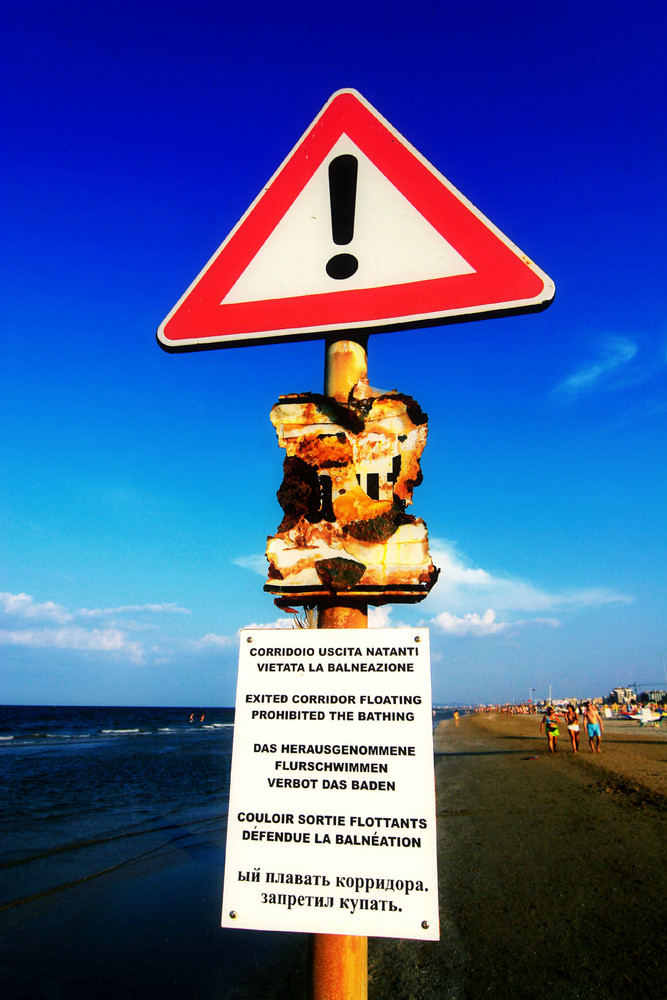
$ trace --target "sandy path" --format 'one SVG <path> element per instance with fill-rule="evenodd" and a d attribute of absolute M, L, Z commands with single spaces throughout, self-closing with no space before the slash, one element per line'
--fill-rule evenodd
<path fill-rule="evenodd" d="M 371 940 L 369 998 L 451 998 L 473 1000 L 493 995 L 500 1000 L 549 997 L 617 1000 L 667 997 L 666 933 L 667 929 L 667 732 L 616 721 L 606 726 L 602 755 L 592 755 L 585 740 L 576 758 L 570 751 L 565 726 L 559 752 L 549 756 L 536 716 L 466 716 L 457 730 L 451 721 L 441 724 L 436 735 L 436 780 L 438 795 L 441 943 Z"/>

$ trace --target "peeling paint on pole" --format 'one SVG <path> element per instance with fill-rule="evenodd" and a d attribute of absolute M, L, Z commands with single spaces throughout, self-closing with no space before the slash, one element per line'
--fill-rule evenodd
<path fill-rule="evenodd" d="M 395 391 L 385 392 L 371 388 L 365 379 L 355 383 L 345 403 L 315 393 L 283 395 L 270 413 L 281 446 L 286 450 L 283 481 L 277 495 L 285 515 L 275 536 L 268 538 L 269 579 L 264 589 L 276 596 L 276 604 L 308 603 L 342 595 L 375 604 L 419 601 L 426 596 L 439 575 L 429 555 L 427 531 L 424 521 L 406 513 L 415 487 L 422 481 L 420 460 L 427 438 L 427 417 L 412 397 Z"/>

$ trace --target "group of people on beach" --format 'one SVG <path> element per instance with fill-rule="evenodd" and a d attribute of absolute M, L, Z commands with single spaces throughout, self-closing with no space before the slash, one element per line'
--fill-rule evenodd
<path fill-rule="evenodd" d="M 588 701 L 584 704 L 583 719 L 587 731 L 591 752 L 600 753 L 600 747 L 603 728 L 602 719 L 596 706 L 592 701 Z M 540 732 L 546 731 L 549 752 L 553 753 L 557 751 L 557 740 L 559 735 L 558 722 L 559 714 L 554 710 L 553 706 L 549 706 L 541 721 Z M 572 703 L 568 703 L 565 714 L 560 713 L 560 718 L 564 720 L 567 726 L 573 752 L 577 753 L 579 749 L 580 720 L 579 711 Z"/>

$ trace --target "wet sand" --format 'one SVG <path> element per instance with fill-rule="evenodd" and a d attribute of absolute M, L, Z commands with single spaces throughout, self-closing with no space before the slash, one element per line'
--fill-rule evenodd
<path fill-rule="evenodd" d="M 543 997 L 621 1000 L 643 998 L 662 1000 L 667 994 L 667 968 L 664 947 L 667 927 L 667 731 L 620 721 L 606 723 L 601 754 L 592 755 L 583 733 L 578 755 L 572 754 L 564 725 L 557 755 L 549 754 L 536 716 L 493 715 L 464 716 L 458 729 L 451 720 L 438 726 L 435 742 L 438 805 L 441 943 L 371 941 L 369 997 L 443 998 L 474 1000 L 492 995 L 501 1000 Z"/>

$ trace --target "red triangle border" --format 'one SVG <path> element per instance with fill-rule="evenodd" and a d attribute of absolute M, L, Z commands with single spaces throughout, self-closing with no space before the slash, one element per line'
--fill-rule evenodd
<path fill-rule="evenodd" d="M 166 349 L 191 349 L 261 339 L 265 341 L 290 335 L 311 336 L 338 329 L 387 328 L 449 320 L 488 313 L 531 311 L 548 306 L 555 292 L 553 282 L 444 178 L 355 91 L 347 90 L 334 94 L 270 182 L 158 329 L 158 339 Z M 343 289 L 310 295 L 243 303 L 220 304 L 344 132 L 354 143 L 473 268 L 476 273 L 365 289 Z"/>

